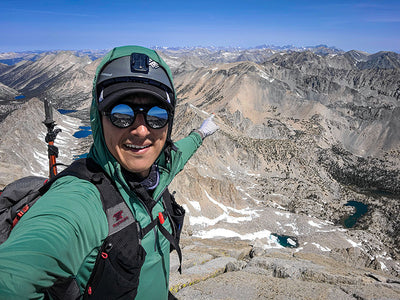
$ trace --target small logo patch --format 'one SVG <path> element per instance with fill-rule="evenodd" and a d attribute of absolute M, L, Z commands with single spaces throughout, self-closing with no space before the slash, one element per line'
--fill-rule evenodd
<path fill-rule="evenodd" d="M 149 60 L 149 65 L 154 69 L 155 69 L 159 68 L 159 64 L 156 62 L 150 59 Z"/>
<path fill-rule="evenodd" d="M 125 203 L 120 203 L 115 206 L 108 209 L 106 213 L 108 221 L 109 227 L 109 234 L 112 234 L 121 230 L 133 223 L 135 220 L 131 212 Z"/>
<path fill-rule="evenodd" d="M 128 220 L 128 216 L 123 217 L 123 210 L 121 210 L 119 211 L 113 215 L 114 221 L 116 222 L 111 225 L 115 228 L 117 226 L 118 226 L 124 222 Z"/>

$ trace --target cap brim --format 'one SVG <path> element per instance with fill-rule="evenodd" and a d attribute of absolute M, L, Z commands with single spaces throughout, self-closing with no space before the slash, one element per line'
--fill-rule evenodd
<path fill-rule="evenodd" d="M 99 111 L 104 111 L 110 108 L 115 104 L 133 95 L 138 94 L 147 94 L 159 100 L 165 105 L 172 109 L 172 105 L 170 102 L 170 98 L 167 92 L 164 90 L 155 86 L 147 84 L 132 82 L 126 82 L 122 83 L 116 83 L 111 85 L 104 88 L 102 92 L 102 98 L 99 98 L 98 107 Z"/>

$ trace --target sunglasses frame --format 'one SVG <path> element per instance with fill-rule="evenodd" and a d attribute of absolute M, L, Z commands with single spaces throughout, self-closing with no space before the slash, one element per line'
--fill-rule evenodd
<path fill-rule="evenodd" d="M 165 106 L 157 104 L 140 105 L 124 103 L 119 103 L 111 107 L 111 109 L 101 112 L 101 114 L 108 117 L 110 121 L 115 127 L 123 129 L 132 126 L 134 123 L 138 114 L 143 114 L 146 125 L 150 127 L 152 129 L 161 129 L 165 127 L 170 121 L 171 117 L 171 113 L 169 109 Z M 113 122 L 112 115 L 112 110 L 119 105 L 125 105 L 131 108 L 133 115 L 132 121 L 130 122 L 128 126 L 124 126 L 122 127 L 117 125 Z M 165 110 L 167 113 L 168 118 L 167 118 L 166 122 L 163 126 L 154 128 L 150 123 L 149 125 L 148 117 L 148 113 L 153 107 L 157 107 Z"/>

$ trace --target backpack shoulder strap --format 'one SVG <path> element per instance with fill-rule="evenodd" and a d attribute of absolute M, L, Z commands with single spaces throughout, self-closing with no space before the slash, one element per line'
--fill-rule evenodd
<path fill-rule="evenodd" d="M 135 221 L 134 217 L 132 213 L 113 182 L 100 166 L 91 158 L 85 158 L 74 161 L 71 165 L 56 176 L 55 180 L 64 176 L 74 176 L 81 179 L 86 180 L 94 184 L 97 188 L 99 190 L 104 212 L 105 212 L 108 220 L 109 230 L 109 236 L 121 230 L 131 224 Z M 120 216 L 124 216 L 124 221 L 121 222 Z"/>
<path fill-rule="evenodd" d="M 117 199 L 116 194 L 120 194 L 113 188 L 109 191 L 102 187 L 107 185 L 108 187 L 113 186 L 112 181 L 108 177 L 101 167 L 94 160 L 90 158 L 83 158 L 73 162 L 73 163 L 61 172 L 51 179 L 43 186 L 41 190 L 46 190 L 57 180 L 62 177 L 67 176 L 74 176 L 80 179 L 86 180 L 94 184 L 98 188 L 101 195 L 102 201 L 103 207 L 105 211 L 109 208 L 119 203 L 121 199 Z M 109 195 L 113 197 L 106 197 Z M 103 200 L 107 199 L 107 201 L 103 201 Z M 105 197 L 102 195 L 107 195 Z"/>
<path fill-rule="evenodd" d="M 176 202 L 173 194 L 170 193 L 167 187 L 162 194 L 162 200 L 164 204 L 165 211 L 159 213 L 158 218 L 153 219 L 143 230 L 142 234 L 145 235 L 157 225 L 160 231 L 169 242 L 171 246 L 171 252 L 174 248 L 176 250 L 179 258 L 180 264 L 178 270 L 181 274 L 182 258 L 182 253 L 179 244 L 180 237 L 181 231 L 183 225 L 185 210 L 178 204 Z M 163 225 L 165 220 L 165 216 L 169 218 L 172 229 L 172 235 Z"/>
<path fill-rule="evenodd" d="M 119 232 L 130 225 L 135 223 L 135 218 L 110 178 L 106 174 L 101 167 L 93 160 L 89 158 L 84 158 L 73 162 L 71 165 L 46 183 L 41 192 L 47 191 L 51 185 L 53 183 L 58 179 L 65 176 L 73 176 L 90 182 L 96 186 L 100 193 L 103 209 L 107 217 L 108 225 L 109 228 L 108 235 L 100 249 L 105 247 L 110 237 Z M 71 277 L 72 278 L 62 279 L 58 280 L 52 287 L 47 290 L 47 293 L 57 300 L 59 295 L 64 295 L 65 299 L 77 299 L 82 296 L 79 288 L 75 279 Z M 95 265 L 99 264 L 101 255 L 98 255 Z M 67 297 L 65 293 L 69 292 Z"/>

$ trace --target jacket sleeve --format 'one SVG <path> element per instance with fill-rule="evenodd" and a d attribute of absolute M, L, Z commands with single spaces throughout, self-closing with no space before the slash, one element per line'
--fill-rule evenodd
<path fill-rule="evenodd" d="M 53 285 L 57 277 L 69 277 L 77 274 L 86 257 L 96 248 L 107 235 L 108 228 L 107 220 L 102 208 L 99 192 L 95 186 L 88 182 L 70 176 L 66 176 L 56 181 L 48 192 L 38 200 L 24 216 L 12 231 L 9 238 L 0 247 L 0 299 L 43 299 L 43 289 Z"/>
<path fill-rule="evenodd" d="M 178 172 L 182 170 L 185 165 L 188 161 L 194 154 L 202 144 L 202 139 L 199 133 L 193 131 L 186 137 L 176 142 L 175 145 L 181 153 L 178 170 Z"/>

